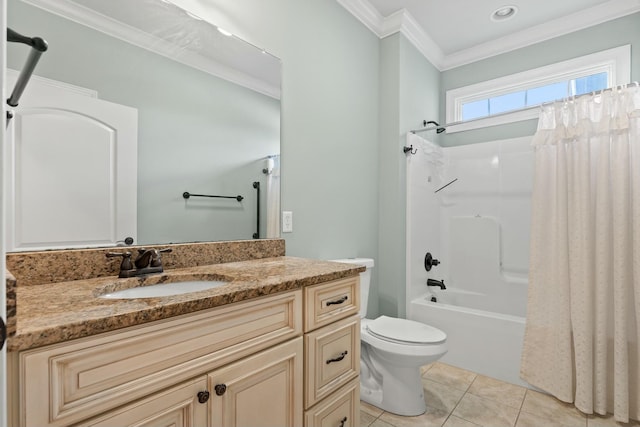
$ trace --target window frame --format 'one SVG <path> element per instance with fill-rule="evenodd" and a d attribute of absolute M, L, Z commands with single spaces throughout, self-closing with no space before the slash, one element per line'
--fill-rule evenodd
<path fill-rule="evenodd" d="M 588 76 L 597 73 L 607 72 L 607 87 L 630 83 L 631 72 L 631 44 L 621 46 L 582 56 L 545 66 L 449 90 L 446 91 L 446 113 L 447 133 L 452 133 L 537 118 L 539 114 L 539 105 L 528 106 L 511 112 L 499 113 L 493 116 L 483 117 L 462 121 L 462 104 L 489 98 Z"/>

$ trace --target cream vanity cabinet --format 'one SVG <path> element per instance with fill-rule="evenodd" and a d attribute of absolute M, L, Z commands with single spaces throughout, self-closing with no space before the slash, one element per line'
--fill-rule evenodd
<path fill-rule="evenodd" d="M 304 288 L 305 309 L 304 313 L 305 391 L 304 395 L 305 427 L 319 426 L 326 427 L 336 427 L 359 426 L 359 380 L 360 358 L 359 277 L 356 276 Z"/>
<path fill-rule="evenodd" d="M 309 286 L 302 289 L 258 298 L 34 349 L 9 353 L 9 424 L 17 426 L 155 426 L 160 425 L 201 426 L 327 426 L 342 427 L 359 425 L 359 280 L 357 276 Z"/>
<path fill-rule="evenodd" d="M 10 353 L 10 425 L 33 426 L 152 426 L 163 425 L 188 426 L 245 426 L 249 425 L 298 427 L 303 424 L 303 377 L 302 290 L 296 290 L 175 317 L 160 321 L 17 353 Z"/>

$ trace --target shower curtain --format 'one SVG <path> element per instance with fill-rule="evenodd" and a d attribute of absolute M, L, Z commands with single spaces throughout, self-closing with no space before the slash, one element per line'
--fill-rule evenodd
<path fill-rule="evenodd" d="M 626 422 L 640 417 L 640 339 L 640 88 L 619 88 L 543 107 L 534 139 L 535 160 L 528 304 L 521 369 L 523 379 L 566 402 L 573 402 L 581 412 L 603 414 L 613 412 L 617 421 Z"/>

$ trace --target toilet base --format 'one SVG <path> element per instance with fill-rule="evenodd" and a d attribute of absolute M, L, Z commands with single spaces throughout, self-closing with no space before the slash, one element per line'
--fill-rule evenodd
<path fill-rule="evenodd" d="M 376 387 L 372 387 L 370 381 L 367 385 L 366 379 L 361 380 L 361 385 L 360 396 L 361 400 L 367 403 L 389 412 L 403 416 L 417 416 L 425 413 L 427 409 L 424 397 L 424 393 L 419 368 L 395 367 L 385 367 L 387 372 L 383 373 L 382 388 Z"/>

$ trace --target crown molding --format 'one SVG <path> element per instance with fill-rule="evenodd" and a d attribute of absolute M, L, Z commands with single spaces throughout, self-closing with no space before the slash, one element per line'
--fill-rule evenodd
<path fill-rule="evenodd" d="M 398 32 L 402 33 L 434 66 L 440 70 L 444 63 L 444 55 L 437 43 L 431 39 L 425 31 L 405 9 L 400 10 L 387 17 L 383 17 L 371 3 L 367 0 L 338 0 L 336 1 L 359 20 L 371 31 L 380 38 L 383 38 Z"/>
<path fill-rule="evenodd" d="M 571 15 L 529 28 L 508 36 L 478 45 L 446 55 L 438 45 L 406 10 L 402 9 L 387 17 L 383 17 L 368 0 L 336 0 L 342 6 L 359 20 L 380 39 L 400 31 L 439 71 L 444 71 L 524 47 L 596 25 L 640 11 L 640 0 L 611 0 L 603 4 L 575 13 Z"/>
<path fill-rule="evenodd" d="M 69 0 L 21 0 L 26 3 L 106 34 L 131 44 L 153 52 L 220 78 L 280 100 L 280 88 L 221 63 L 185 49 L 177 49 L 173 44 L 128 25 L 122 23 Z"/>
<path fill-rule="evenodd" d="M 433 65 L 439 70 L 444 65 L 445 55 L 435 41 L 433 41 L 420 25 L 415 20 L 412 15 L 404 9 L 402 9 L 384 19 L 381 31 L 383 37 L 399 32 L 403 34 L 425 57 Z"/>
<path fill-rule="evenodd" d="M 381 31 L 383 24 L 384 18 L 372 4 L 367 0 L 337 0 L 337 2 L 365 25 L 368 29 L 381 38 Z"/>

